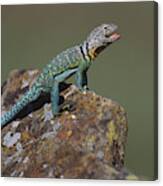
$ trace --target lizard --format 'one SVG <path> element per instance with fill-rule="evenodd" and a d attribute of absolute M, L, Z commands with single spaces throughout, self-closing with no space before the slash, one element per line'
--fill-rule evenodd
<path fill-rule="evenodd" d="M 73 47 L 66 49 L 51 60 L 37 77 L 36 80 L 32 86 L 20 99 L 17 103 L 12 106 L 10 110 L 5 113 L 1 118 L 1 128 L 5 126 L 29 103 L 33 101 L 37 100 L 41 93 L 44 92 L 50 93 L 51 103 L 51 107 L 53 115 L 56 116 L 59 112 L 59 84 L 69 78 L 70 76 L 75 75 L 75 84 L 81 91 L 88 90 L 87 72 L 92 63 L 101 52 L 108 46 L 116 41 L 121 37 L 119 33 L 117 33 L 118 26 L 112 22 L 108 24 L 102 24 L 92 30 L 84 42 Z"/>

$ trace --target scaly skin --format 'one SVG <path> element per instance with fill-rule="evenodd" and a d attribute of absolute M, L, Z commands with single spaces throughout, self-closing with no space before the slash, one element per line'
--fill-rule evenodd
<path fill-rule="evenodd" d="M 74 74 L 76 75 L 76 84 L 79 89 L 84 90 L 87 86 L 87 71 L 92 63 L 92 62 L 106 47 L 120 38 L 119 34 L 115 32 L 117 30 L 117 26 L 111 23 L 112 24 L 103 24 L 95 28 L 90 34 L 85 41 L 81 44 L 68 49 L 64 51 L 51 60 L 51 62 L 44 68 L 42 73 L 41 73 L 32 87 L 15 105 L 11 107 L 10 111 L 6 112 L 1 119 L 1 127 L 4 127 L 7 123 L 13 119 L 15 115 L 21 111 L 27 104 L 37 99 L 42 92 L 50 92 L 51 94 L 52 111 L 55 116 L 59 111 L 58 107 L 59 99 L 59 84 Z"/>

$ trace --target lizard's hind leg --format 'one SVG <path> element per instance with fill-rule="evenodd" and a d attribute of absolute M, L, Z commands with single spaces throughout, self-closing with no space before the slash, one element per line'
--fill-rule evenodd
<path fill-rule="evenodd" d="M 76 72 L 77 72 L 78 69 L 77 68 L 75 69 L 68 70 L 59 75 L 58 74 L 55 78 L 54 76 L 54 81 L 53 86 L 51 92 L 51 102 L 53 115 L 57 115 L 59 111 L 59 84 L 64 81 Z"/>

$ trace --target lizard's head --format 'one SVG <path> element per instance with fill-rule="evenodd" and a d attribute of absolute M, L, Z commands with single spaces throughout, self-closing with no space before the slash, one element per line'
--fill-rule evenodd
<path fill-rule="evenodd" d="M 112 23 L 108 24 L 103 24 L 95 28 L 90 34 L 87 38 L 85 44 L 86 45 L 88 54 L 92 61 L 101 51 L 102 51 L 109 45 L 114 42 L 118 40 L 120 37 L 120 33 L 119 35 L 116 31 L 118 27 L 118 26 Z"/>

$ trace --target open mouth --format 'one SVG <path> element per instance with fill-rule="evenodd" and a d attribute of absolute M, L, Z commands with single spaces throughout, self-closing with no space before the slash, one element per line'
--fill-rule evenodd
<path fill-rule="evenodd" d="M 121 38 L 119 37 L 121 37 L 119 33 L 113 32 L 115 33 L 112 33 L 109 37 L 110 40 L 111 38 L 111 41 L 115 41 L 119 39 Z"/>

